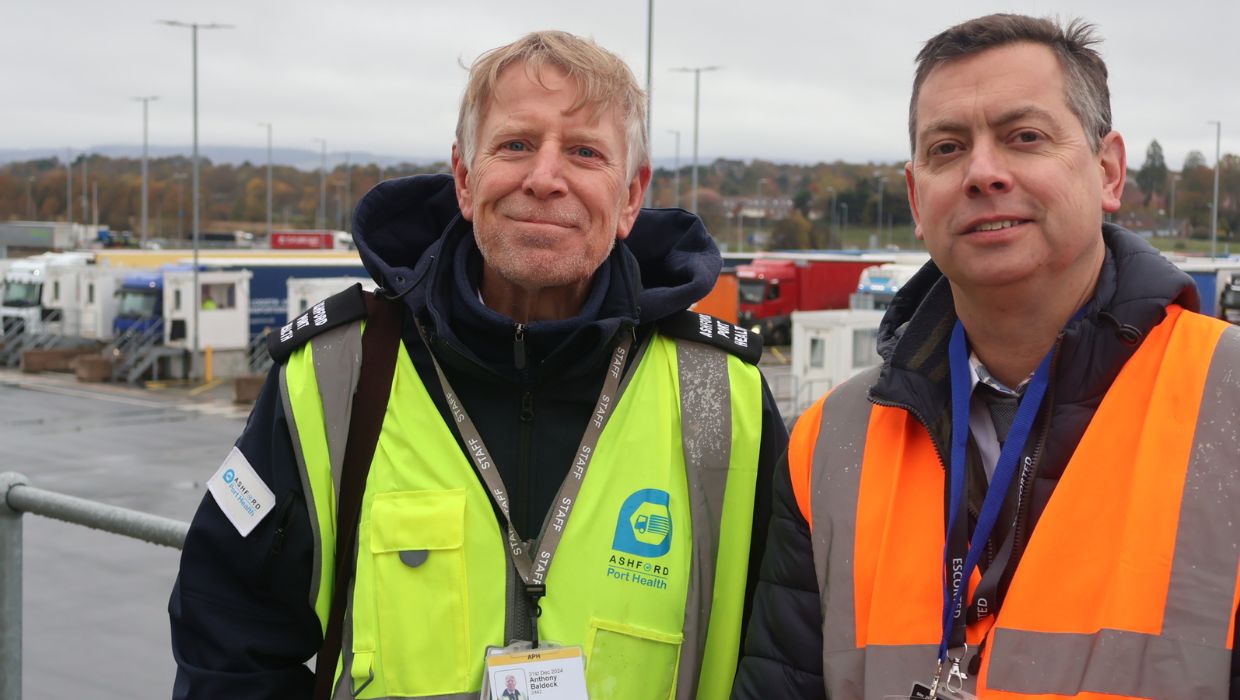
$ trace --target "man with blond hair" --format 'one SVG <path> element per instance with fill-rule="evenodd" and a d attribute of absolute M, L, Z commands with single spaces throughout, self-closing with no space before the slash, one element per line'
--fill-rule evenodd
<path fill-rule="evenodd" d="M 684 310 L 711 290 L 722 259 L 699 218 L 680 210 L 640 210 L 651 172 L 645 126 L 645 98 L 624 62 L 587 39 L 554 31 L 534 33 L 483 55 L 471 68 L 452 150 L 452 174 L 382 182 L 359 203 L 354 228 L 358 250 L 381 291 L 369 298 L 356 288 L 328 298 L 267 341 L 276 362 L 243 434 L 214 477 L 190 530 L 170 605 L 177 698 L 478 698 L 490 650 L 551 649 L 556 672 L 527 671 L 542 687 L 571 686 L 572 659 L 585 659 L 583 683 L 592 698 L 720 698 L 731 688 L 758 556 L 749 545 L 765 541 L 767 486 L 787 437 L 756 365 L 760 339 L 721 321 Z M 317 676 L 303 664 L 317 653 Z"/>
<path fill-rule="evenodd" d="M 917 233 L 933 259 L 896 295 L 879 332 L 882 365 L 837 387 L 799 418 L 777 484 L 770 542 L 734 698 L 1159 698 L 1238 698 L 1237 616 L 1240 558 L 1240 329 L 1201 315 L 1193 280 L 1137 236 L 1103 219 L 1119 210 L 1127 171 L 1123 138 L 1112 126 L 1107 74 L 1091 25 L 999 13 L 971 20 L 934 36 L 919 53 L 908 118 L 912 157 L 905 175 Z"/>

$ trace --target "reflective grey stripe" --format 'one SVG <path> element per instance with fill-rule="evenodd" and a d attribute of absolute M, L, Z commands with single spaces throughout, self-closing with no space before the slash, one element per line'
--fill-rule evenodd
<path fill-rule="evenodd" d="M 1230 326 L 1222 335 L 1216 347 L 1206 379 L 1185 480 L 1162 636 L 1208 647 L 1223 647 L 1231 641 L 1226 634 L 1234 617 L 1231 607 L 1236 583 L 1240 525 L 1240 492 L 1238 436 L 1240 432 L 1240 328 Z"/>
<path fill-rule="evenodd" d="M 287 363 L 279 367 L 280 394 L 293 448 L 299 469 L 299 477 L 303 491 L 304 501 L 312 531 L 312 564 L 308 603 L 312 609 L 316 609 L 318 593 L 321 582 L 322 551 L 320 525 L 315 501 L 294 413 L 291 405 L 286 374 Z"/>
<path fill-rule="evenodd" d="M 312 339 L 310 343 L 317 385 L 323 412 L 331 466 L 333 489 L 333 503 L 338 500 L 340 478 L 352 404 L 352 398 L 360 376 L 361 354 L 361 323 L 357 322 L 330 330 Z M 303 452 L 295 415 L 291 405 L 286 373 L 287 365 L 281 365 L 279 374 L 282 403 L 299 468 L 299 474 L 313 535 L 313 555 L 309 597 L 310 606 L 315 608 L 321 582 L 322 554 L 322 534 L 312 486 Z"/>
<path fill-rule="evenodd" d="M 340 478 L 347 441 L 353 398 L 360 376 L 362 353 L 360 322 L 355 322 L 325 332 L 310 341 L 317 385 L 322 406 L 334 488 L 338 496 L 340 485 Z"/>
<path fill-rule="evenodd" d="M 871 700 L 890 696 L 909 697 L 914 682 L 928 684 L 934 668 L 937 652 L 937 645 L 871 645 L 867 647 L 834 651 L 824 655 L 824 673 L 835 681 L 827 687 L 830 700 Z"/>
<path fill-rule="evenodd" d="M 855 523 L 863 451 L 870 413 L 867 392 L 877 377 L 877 368 L 861 373 L 836 388 L 825 401 L 818 438 L 814 447 L 810 492 L 813 550 L 823 615 L 823 647 L 825 680 L 830 696 L 835 698 L 835 686 L 861 685 L 865 679 L 842 673 L 836 676 L 828 660 L 834 652 L 856 649 L 856 624 L 853 594 Z"/>
<path fill-rule="evenodd" d="M 992 634 L 992 658 L 987 684 L 992 689 L 1031 694 L 1051 694 L 1071 696 L 1084 692 L 1168 700 L 1227 697 L 1230 677 L 1231 651 L 1221 646 L 1209 648 L 1159 636 L 1105 629 L 1093 634 L 1044 633 L 996 628 Z"/>
<path fill-rule="evenodd" d="M 689 700 L 696 697 L 707 639 L 714 589 L 716 562 L 729 466 L 732 435 L 731 394 L 727 354 L 719 349 L 696 342 L 676 341 L 681 411 L 681 430 L 692 526 L 692 554 L 681 651 L 677 676 L 676 699 Z"/>
<path fill-rule="evenodd" d="M 354 603 L 354 587 L 355 576 L 351 582 L 342 626 L 341 647 L 341 673 L 337 679 L 333 700 L 351 700 L 353 696 L 351 689 L 351 673 L 354 656 L 352 646 L 353 633 L 352 635 L 353 621 L 352 614 Z M 353 560 L 356 561 L 356 548 Z"/>

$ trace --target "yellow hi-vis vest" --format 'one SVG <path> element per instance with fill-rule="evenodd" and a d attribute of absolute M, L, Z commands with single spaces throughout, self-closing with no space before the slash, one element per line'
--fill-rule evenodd
<path fill-rule="evenodd" d="M 547 577 L 539 628 L 542 640 L 584 647 L 588 691 L 593 700 L 724 698 L 731 690 L 739 648 L 761 427 L 761 381 L 757 368 L 710 346 L 654 335 L 600 440 Z M 355 567 L 333 697 L 477 699 L 487 647 L 507 644 L 520 585 L 487 491 L 439 413 L 402 346 L 363 499 Z M 315 541 L 310 600 L 325 631 L 334 585 L 336 505 L 353 392 L 361 358 L 360 322 L 325 332 L 295 352 L 280 372 L 281 392 L 298 459 Z"/>

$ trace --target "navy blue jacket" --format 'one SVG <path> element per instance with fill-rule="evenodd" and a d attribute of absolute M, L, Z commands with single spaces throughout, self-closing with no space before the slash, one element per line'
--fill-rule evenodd
<path fill-rule="evenodd" d="M 416 338 L 411 324 L 415 314 L 431 331 L 435 354 L 487 444 L 512 498 L 511 517 L 523 538 L 536 536 L 556 492 L 564 478 L 603 381 L 611 339 L 625 328 L 647 337 L 654 322 L 686 307 L 709 292 L 721 266 L 719 252 L 698 218 L 680 210 L 642 210 L 629 238 L 619 243 L 599 269 L 581 313 L 568 320 L 529 324 L 524 333 L 524 363 L 517 361 L 515 322 L 482 305 L 477 294 L 482 264 L 469 223 L 460 218 L 451 177 L 427 176 L 382 182 L 361 201 L 355 217 L 355 236 L 365 267 L 383 288 L 402 295 L 407 307 L 403 336 L 416 369 L 448 425 L 454 427 L 424 344 Z M 313 538 L 289 431 L 279 397 L 277 371 L 270 373 L 237 446 L 276 496 L 277 506 L 248 537 L 241 538 L 208 494 L 193 519 L 169 605 L 173 652 L 178 665 L 174 698 L 309 698 L 314 675 L 304 664 L 322 644 L 319 622 L 308 600 Z M 769 517 L 770 482 L 788 437 L 766 386 L 749 590 L 752 595 Z"/>

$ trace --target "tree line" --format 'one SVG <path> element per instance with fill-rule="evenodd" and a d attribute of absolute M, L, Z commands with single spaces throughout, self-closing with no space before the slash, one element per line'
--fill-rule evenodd
<path fill-rule="evenodd" d="M 903 163 L 822 163 L 811 165 L 719 159 L 699 167 L 697 209 L 707 226 L 721 241 L 730 241 L 739 224 L 756 225 L 769 233 L 768 248 L 832 248 L 844 246 L 848 230 L 911 227 L 912 219 L 905 191 Z M 0 165 L 0 220 L 66 220 L 98 224 L 114 231 L 138 231 L 141 224 L 141 160 L 82 154 L 69 163 L 55 157 Z M 1209 236 L 1214 170 L 1199 151 L 1190 152 L 1179 174 L 1168 170 L 1160 144 L 1151 142 L 1141 167 L 1131 172 L 1118 222 L 1138 230 L 1155 230 L 1193 237 Z M 215 164 L 204 158 L 200 165 L 200 218 L 203 231 L 264 230 L 267 213 L 266 164 Z M 190 159 L 180 156 L 149 159 L 149 232 L 152 237 L 175 240 L 190 236 Z M 426 164 L 406 163 L 384 168 L 374 164 L 337 165 L 326 176 L 323 226 L 348 230 L 352 206 L 381 179 L 418 174 L 450 172 L 446 161 Z M 286 166 L 273 167 L 272 208 L 275 228 L 313 228 L 319 223 L 320 173 Z M 1240 231 L 1240 156 L 1225 154 L 1220 163 L 1219 237 L 1226 241 Z M 652 180 L 652 201 L 656 207 L 690 207 L 691 168 L 687 164 L 679 169 L 656 167 Z M 757 204 L 766 213 L 760 223 L 741 218 Z M 66 203 L 66 177 L 72 177 L 72 213 Z"/>

